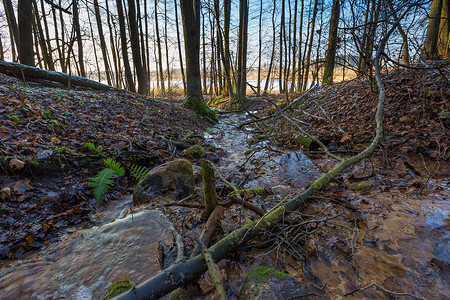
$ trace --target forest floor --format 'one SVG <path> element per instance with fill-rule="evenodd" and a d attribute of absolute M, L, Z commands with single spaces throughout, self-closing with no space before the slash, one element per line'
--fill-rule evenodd
<path fill-rule="evenodd" d="M 450 61 L 441 61 L 433 69 L 392 71 L 383 77 L 388 92 L 385 113 L 385 139 L 372 158 L 351 168 L 317 196 L 317 202 L 306 209 L 305 213 L 318 220 L 333 218 L 336 222 L 313 222 L 303 228 L 304 237 L 299 244 L 308 262 L 307 267 L 314 276 L 309 288 L 313 294 L 334 298 L 376 281 L 390 291 L 403 291 L 428 297 L 442 298 L 449 294 L 450 267 L 449 246 L 449 138 Z M 180 100 L 163 99 L 155 100 L 124 92 L 105 92 L 51 88 L 35 83 L 28 83 L 0 74 L 0 264 L 20 259 L 57 241 L 62 234 L 97 224 L 96 213 L 106 208 L 101 204 L 131 194 L 135 181 L 129 170 L 133 163 L 150 167 L 181 156 L 189 138 L 210 130 L 209 125 L 196 115 L 179 107 Z M 374 128 L 374 114 L 378 95 L 368 82 L 356 79 L 314 91 L 286 112 L 286 116 L 323 141 L 332 152 L 345 157 L 365 148 L 372 140 Z M 310 157 L 318 170 L 327 171 L 335 164 L 284 118 L 273 119 L 252 124 L 254 135 L 252 143 L 270 142 L 263 147 L 277 147 L 283 151 L 294 151 L 300 148 Z M 228 263 L 219 265 L 232 277 L 245 275 L 252 260 L 252 265 L 264 263 L 264 253 L 277 253 L 266 262 L 300 279 L 302 267 L 286 245 L 274 237 L 287 232 L 284 226 L 274 233 L 267 233 L 267 239 L 275 241 L 266 248 L 239 252 L 235 258 L 241 263 L 240 271 L 231 271 Z M 88 180 L 104 167 L 103 157 L 114 157 L 126 167 L 127 172 L 98 205 L 92 196 Z M 275 111 L 273 103 L 284 105 L 283 96 L 250 96 L 250 109 L 265 117 Z M 181 233 L 191 232 L 200 221 L 201 211 L 193 210 L 189 220 L 172 220 Z M 242 169 L 226 175 L 235 183 L 246 179 Z M 225 220 L 222 230 L 225 234 L 234 229 L 233 218 Z M 84 147 L 86 141 L 102 148 L 102 156 Z M 238 295 L 238 278 L 228 287 L 230 295 Z M 211 285 L 203 281 L 201 294 L 213 293 Z M 367 297 L 381 297 L 380 291 L 364 291 Z M 257 165 L 263 157 L 248 157 L 249 164 Z M 351 185 L 366 180 L 366 186 L 356 191 Z M 224 153 L 219 151 L 208 159 L 220 161 Z M 304 215 L 293 215 L 291 222 L 302 220 Z M 381 255 L 383 259 L 377 262 L 370 259 Z M 202 194 L 198 193 L 197 201 L 201 202 Z M 193 241 L 185 238 L 186 246 Z M 300 187 L 286 194 L 300 191 Z"/>

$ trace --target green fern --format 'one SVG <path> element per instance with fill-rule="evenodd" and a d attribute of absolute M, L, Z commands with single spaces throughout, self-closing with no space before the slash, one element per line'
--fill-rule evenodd
<path fill-rule="evenodd" d="M 125 169 L 122 167 L 121 166 L 120 162 L 118 162 L 111 158 L 108 158 L 103 160 L 106 166 L 112 169 L 116 174 L 120 176 L 124 176 L 125 174 Z"/>
<path fill-rule="evenodd" d="M 149 170 L 145 167 L 134 164 L 133 164 L 131 168 L 131 173 L 135 176 L 136 180 L 138 183 L 143 179 L 146 177 L 149 172 Z"/>
<path fill-rule="evenodd" d="M 104 168 L 103 170 L 98 173 L 95 177 L 89 178 L 89 183 L 92 188 L 93 188 L 92 193 L 97 202 L 99 202 L 102 196 L 106 194 L 111 188 L 114 184 L 113 179 L 116 175 L 116 174 L 112 169 L 108 168 Z"/>
<path fill-rule="evenodd" d="M 83 146 L 89 150 L 89 151 L 97 153 L 99 155 L 103 156 L 104 154 L 103 148 L 101 146 L 95 147 L 96 146 L 92 143 L 90 142 L 86 142 L 82 144 L 84 145 Z"/>

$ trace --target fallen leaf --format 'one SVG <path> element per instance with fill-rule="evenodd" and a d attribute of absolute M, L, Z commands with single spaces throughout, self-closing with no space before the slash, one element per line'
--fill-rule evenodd
<path fill-rule="evenodd" d="M 0 199 L 4 200 L 8 199 L 11 195 L 11 189 L 8 187 L 6 187 L 1 190 L 0 191 Z"/>
<path fill-rule="evenodd" d="M 18 159 L 14 158 L 9 162 L 9 167 L 13 170 L 19 170 L 23 168 L 25 164 L 24 162 Z"/>

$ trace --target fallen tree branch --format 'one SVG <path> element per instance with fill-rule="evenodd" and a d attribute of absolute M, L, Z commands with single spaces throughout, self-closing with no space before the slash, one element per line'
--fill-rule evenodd
<path fill-rule="evenodd" d="M 412 7 L 413 7 L 411 4 L 408 8 L 381 40 L 375 59 L 375 75 L 379 91 L 379 99 L 375 116 L 376 126 L 375 136 L 371 144 L 364 150 L 360 153 L 352 157 L 345 159 L 334 167 L 332 170 L 324 174 L 313 183 L 308 189 L 301 194 L 294 197 L 266 215 L 257 222 L 246 222 L 244 226 L 234 231 L 208 249 L 215 263 L 221 260 L 249 241 L 258 236 L 265 230 L 268 230 L 281 221 L 290 213 L 298 210 L 304 206 L 310 196 L 321 189 L 349 167 L 371 155 L 381 142 L 383 134 L 383 110 L 385 99 L 385 89 L 381 79 L 379 59 L 388 39 L 405 15 Z M 173 265 L 154 275 L 150 278 L 132 289 L 118 296 L 114 299 L 118 300 L 133 299 L 157 299 L 172 291 L 182 285 L 196 279 L 208 269 L 204 259 L 200 254 L 190 259 Z"/>
<path fill-rule="evenodd" d="M 66 86 L 67 86 L 70 80 L 71 84 L 77 86 L 99 90 L 115 90 L 116 88 L 105 84 L 82 77 L 71 75 L 65 73 L 41 69 L 17 63 L 12 62 L 8 62 L 0 60 L 0 72 L 5 74 L 14 76 L 23 79 L 37 79 L 53 81 L 58 82 Z"/>
<path fill-rule="evenodd" d="M 382 290 L 382 291 L 390 296 L 408 296 L 412 297 L 416 299 L 425 299 L 409 293 L 397 292 L 395 292 L 388 290 L 381 285 L 377 283 L 373 283 L 361 288 L 359 288 L 353 291 L 343 295 L 344 296 L 348 296 L 353 294 L 359 291 L 361 292 L 369 288 L 374 286 Z"/>
<path fill-rule="evenodd" d="M 205 260 L 208 267 L 209 274 L 215 285 L 219 300 L 226 300 L 227 298 L 226 294 L 220 275 L 218 266 L 215 263 L 210 253 L 207 248 L 201 240 L 196 237 L 195 239 Z"/>

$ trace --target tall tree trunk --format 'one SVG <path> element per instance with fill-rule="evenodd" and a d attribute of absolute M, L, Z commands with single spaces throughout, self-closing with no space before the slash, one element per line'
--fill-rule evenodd
<path fill-rule="evenodd" d="M 220 55 L 222 59 L 223 68 L 225 73 L 225 94 L 229 94 L 231 98 L 234 98 L 234 93 L 232 85 L 232 79 L 231 72 L 230 68 L 229 51 L 227 47 L 229 47 L 229 41 L 226 41 L 226 38 L 229 38 L 228 35 L 225 35 L 226 30 L 225 29 L 227 21 L 224 20 L 224 30 L 223 35 L 221 30 L 220 21 L 220 5 L 219 0 L 214 0 L 214 12 L 216 23 L 217 33 Z M 225 3 L 230 0 L 225 0 L 224 9 L 226 10 L 227 6 Z M 229 20 L 228 22 L 228 29 L 229 27 Z M 225 16 L 227 14 L 225 10 Z"/>
<path fill-rule="evenodd" d="M 297 73 L 296 66 L 296 57 L 297 41 L 296 37 L 297 29 L 297 24 L 298 4 L 298 0 L 295 0 L 294 5 L 294 18 L 293 33 L 292 56 L 293 60 L 292 65 L 292 69 L 291 82 L 290 93 L 293 93 L 295 88 L 296 76 L 296 71 Z M 301 36 L 301 30 L 299 33 L 300 33 Z"/>
<path fill-rule="evenodd" d="M 108 84 L 108 85 L 112 85 L 111 77 L 110 74 L 110 68 L 108 58 L 108 53 L 104 35 L 103 30 L 103 25 L 101 20 L 101 16 L 99 7 L 98 0 L 93 0 L 95 14 L 98 32 L 100 41 L 100 45 L 103 58 L 103 62 L 105 67 L 105 71 Z"/>
<path fill-rule="evenodd" d="M 282 0 L 281 5 L 281 20 L 280 24 L 279 41 L 280 52 L 279 53 L 279 78 L 278 76 L 279 84 L 279 92 L 282 93 L 284 92 L 283 87 L 283 75 L 282 77 L 283 71 L 283 37 L 285 22 L 285 0 Z"/>
<path fill-rule="evenodd" d="M 181 43 L 180 34 L 178 16 L 178 8 L 177 10 L 178 5 L 177 0 L 175 0 L 175 12 L 176 30 L 177 34 L 178 50 L 180 66 L 181 73 L 182 77 L 183 87 L 184 92 L 186 89 L 186 84 L 184 68 L 183 61 Z"/>
<path fill-rule="evenodd" d="M 308 47 L 308 49 L 305 63 L 306 63 L 304 79 L 303 84 L 303 90 L 306 90 L 308 81 L 310 65 L 311 54 L 313 42 L 314 40 L 314 31 L 316 18 L 318 10 L 318 6 L 319 0 L 315 0 L 314 6 L 312 19 L 311 22 L 310 43 Z"/>
<path fill-rule="evenodd" d="M 33 36 L 32 31 L 33 31 L 33 23 L 32 0 L 18 0 L 18 19 L 19 41 L 19 48 L 18 46 L 19 54 L 19 61 L 23 64 L 27 65 L 34 66 Z"/>
<path fill-rule="evenodd" d="M 258 34 L 258 59 L 257 88 L 257 93 L 260 94 L 261 84 L 261 70 L 262 66 L 261 66 L 262 46 L 262 18 L 263 4 L 263 0 L 261 0 L 260 3 L 259 19 Z"/>
<path fill-rule="evenodd" d="M 74 0 L 72 6 L 73 4 L 73 25 L 75 30 L 78 49 L 78 64 L 80 72 L 80 76 L 85 77 L 86 77 L 86 73 L 84 65 L 84 57 L 81 32 L 79 20 L 79 17 L 78 0 Z"/>
<path fill-rule="evenodd" d="M 264 90 L 263 94 L 267 93 L 267 92 L 269 85 L 270 78 L 272 70 L 275 53 L 276 39 L 276 33 L 275 18 L 276 4 L 276 0 L 274 0 L 273 3 L 274 4 L 272 12 L 272 50 L 271 59 L 270 59 L 268 72 L 265 83 Z"/>
<path fill-rule="evenodd" d="M 59 10 L 59 16 L 61 27 L 61 54 L 62 54 L 60 58 L 61 68 L 63 72 L 67 72 L 66 52 L 66 43 L 65 24 L 62 10 Z M 61 6 L 62 2 L 62 0 L 59 0 L 59 6 Z M 68 53 L 67 51 L 67 56 L 69 56 L 70 50 Z"/>
<path fill-rule="evenodd" d="M 325 59 L 323 82 L 324 85 L 329 85 L 333 83 L 333 76 L 335 63 L 335 59 L 337 46 L 337 31 L 339 22 L 340 8 L 340 0 L 333 0 L 333 3 L 331 15 L 329 31 L 328 46 L 327 53 Z"/>
<path fill-rule="evenodd" d="M 167 0 L 164 0 L 164 34 L 165 46 L 166 58 L 167 78 L 167 88 L 170 93 L 171 86 L 170 88 L 171 83 L 171 79 L 169 55 L 168 35 L 167 24 L 168 23 L 167 18 L 167 8 L 166 3 L 167 5 Z"/>
<path fill-rule="evenodd" d="M 231 97 L 233 97 L 234 91 L 234 86 L 235 78 L 234 69 L 231 61 L 230 48 L 230 33 L 231 11 L 231 0 L 224 0 L 224 23 L 223 34 L 224 46 L 225 62 L 226 62 L 224 67 L 229 70 L 230 78 L 231 85 L 227 86 L 228 92 Z"/>
<path fill-rule="evenodd" d="M 44 6 L 44 1 L 42 0 L 40 2 L 41 6 L 42 16 L 43 25 L 44 25 L 45 40 L 47 51 L 47 55 L 48 63 L 50 70 L 55 70 L 52 54 L 53 53 L 51 45 L 51 39 L 48 27 L 48 24 Z M 39 16 L 37 7 L 36 10 L 36 14 L 37 18 Z"/>
<path fill-rule="evenodd" d="M 440 32 L 438 43 L 438 49 L 439 55 L 443 58 L 444 58 L 450 55 L 449 41 L 450 37 L 450 1 L 448 0 L 443 0 L 443 1 L 440 24 L 440 28 L 439 32 Z"/>
<path fill-rule="evenodd" d="M 238 96 L 240 104 L 245 107 L 246 105 L 246 86 L 247 82 L 246 78 L 247 70 L 247 50 L 248 28 L 248 0 L 240 0 L 239 4 L 240 18 L 238 45 L 238 71 L 237 69 L 238 77 L 237 83 L 238 91 Z"/>
<path fill-rule="evenodd" d="M 206 72 L 207 74 L 206 67 L 206 44 L 205 39 L 206 35 L 205 30 L 205 16 L 203 12 L 201 12 L 202 18 L 201 23 L 201 27 L 202 35 L 201 33 L 202 39 L 202 64 L 203 84 L 203 90 L 206 94 L 207 91 L 206 82 Z"/>
<path fill-rule="evenodd" d="M 403 63 L 408 66 L 410 65 L 410 56 L 409 51 L 408 38 L 406 34 L 400 24 L 398 26 L 398 30 L 403 40 L 402 46 L 403 54 Z M 392 1 L 390 0 L 387 3 L 394 19 L 396 21 L 398 21 L 398 18 L 394 8 L 393 9 Z"/>
<path fill-rule="evenodd" d="M 298 66 L 297 70 L 298 76 L 297 82 L 298 80 L 296 91 L 300 91 L 302 87 L 302 72 L 303 68 L 302 49 L 303 28 L 303 24 L 304 4 L 304 0 L 301 0 L 300 24 L 299 31 L 298 53 Z"/>
<path fill-rule="evenodd" d="M 161 89 L 163 94 L 165 93 L 164 75 L 162 63 L 161 41 L 160 36 L 159 30 L 158 13 L 158 7 L 157 9 L 158 0 L 155 0 L 155 21 L 156 41 L 158 53 L 158 61 L 159 73 Z"/>
<path fill-rule="evenodd" d="M 122 3 L 122 0 L 116 0 L 116 4 L 117 8 L 119 25 L 121 40 L 122 59 L 124 64 L 127 87 L 128 91 L 136 92 L 135 83 L 134 83 L 128 56 L 127 41 L 127 34 L 125 20 L 125 16 Z"/>
<path fill-rule="evenodd" d="M 136 9 L 135 0 L 128 0 L 129 27 L 130 34 L 130 38 L 132 54 L 138 82 L 138 93 L 143 95 L 147 95 L 147 91 L 145 71 L 142 65 L 140 50 L 139 39 L 139 34 L 137 24 Z"/>
<path fill-rule="evenodd" d="M 14 9 L 11 0 L 3 0 L 4 7 L 10 32 L 11 48 L 12 48 L 13 56 L 13 60 L 15 60 L 15 49 L 19 50 L 19 31 L 14 12 Z"/>
<path fill-rule="evenodd" d="M 49 40 L 45 37 L 39 15 L 36 1 L 32 0 L 34 9 L 34 19 L 36 27 L 37 33 L 37 37 L 42 53 L 42 58 L 47 69 L 52 70 L 54 70 L 54 67 L 51 55 L 51 49 L 48 48 L 49 44 L 49 43 L 46 42 Z M 45 14 L 44 11 L 43 14 Z"/>
<path fill-rule="evenodd" d="M 119 75 L 120 71 L 120 65 L 118 55 L 119 57 L 118 51 L 116 51 L 116 49 L 114 37 L 113 33 L 115 29 L 115 24 L 112 23 L 112 19 L 109 8 L 108 1 L 105 1 L 106 7 L 107 19 L 109 30 L 110 35 L 109 37 L 110 41 L 110 45 L 113 58 L 114 65 L 115 83 L 116 87 L 120 88 L 121 87 L 120 83 L 120 79 Z"/>
<path fill-rule="evenodd" d="M 202 115 L 215 119 L 214 115 L 203 100 L 202 91 L 199 55 L 200 57 L 200 0 L 180 0 L 182 16 L 186 62 L 186 98 L 182 105 L 187 108 L 191 109 Z"/>
<path fill-rule="evenodd" d="M 424 59 L 439 59 L 439 55 L 437 47 L 437 44 L 439 36 L 440 19 L 441 17 L 443 0 L 433 0 L 431 4 L 430 13 L 429 12 L 430 17 L 427 29 L 426 36 L 424 43 L 423 55 Z"/>

